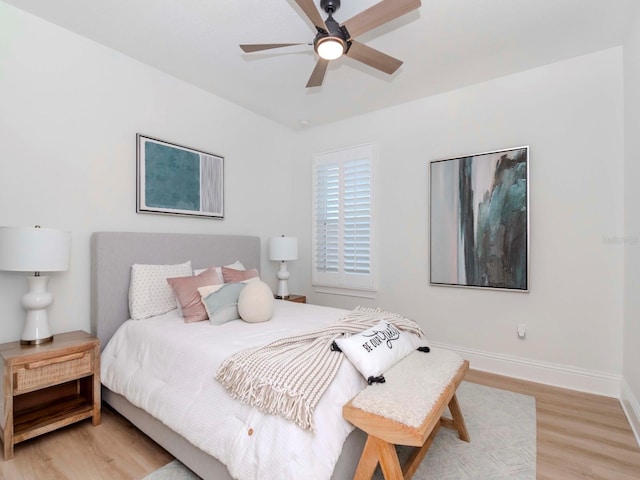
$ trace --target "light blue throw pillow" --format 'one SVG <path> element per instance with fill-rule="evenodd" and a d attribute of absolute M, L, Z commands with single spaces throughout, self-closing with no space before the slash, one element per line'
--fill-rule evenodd
<path fill-rule="evenodd" d="M 213 325 L 221 325 L 232 320 L 240 319 L 238 308 L 238 300 L 240 293 L 247 284 L 241 283 L 229 283 L 221 286 L 215 291 L 203 297 L 202 301 L 207 311 L 210 320 Z"/>

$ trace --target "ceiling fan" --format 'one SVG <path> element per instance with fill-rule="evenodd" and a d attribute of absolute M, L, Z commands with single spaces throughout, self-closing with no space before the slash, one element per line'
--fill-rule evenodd
<path fill-rule="evenodd" d="M 327 20 L 323 20 L 312 0 L 294 0 L 317 29 L 317 33 L 313 42 L 314 49 L 320 57 L 307 83 L 306 88 L 321 86 L 328 66 L 329 62 L 344 55 L 388 74 L 392 74 L 401 66 L 403 62 L 380 51 L 358 42 L 354 38 L 420 7 L 422 0 L 383 0 L 346 21 L 341 25 L 333 19 L 333 14 L 339 9 L 341 4 L 340 0 L 320 0 L 320 8 L 328 14 Z M 239 47 L 246 53 L 297 45 L 301 45 L 305 43 L 279 43 L 277 44 L 244 44 Z"/>

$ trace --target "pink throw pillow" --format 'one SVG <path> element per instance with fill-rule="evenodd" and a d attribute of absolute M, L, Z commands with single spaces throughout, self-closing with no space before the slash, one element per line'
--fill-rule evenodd
<path fill-rule="evenodd" d="M 225 283 L 238 283 L 252 278 L 259 277 L 259 273 L 255 268 L 243 271 L 230 268 L 222 266 L 223 279 Z"/>
<path fill-rule="evenodd" d="M 202 303 L 198 288 L 210 285 L 217 285 L 222 283 L 214 267 L 212 267 L 195 276 L 186 277 L 168 278 L 167 281 L 171 287 L 181 307 L 185 323 L 190 323 L 209 319 L 207 313 Z"/>

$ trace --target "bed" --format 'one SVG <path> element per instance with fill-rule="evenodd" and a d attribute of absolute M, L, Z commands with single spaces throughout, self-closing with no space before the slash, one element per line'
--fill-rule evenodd
<path fill-rule="evenodd" d="M 92 328 L 100 340 L 102 350 L 121 326 L 130 318 L 128 299 L 130 272 L 132 264 L 171 264 L 190 260 L 194 268 L 229 264 L 237 260 L 248 266 L 260 267 L 260 238 L 251 236 L 117 232 L 97 232 L 92 235 L 92 313 Z M 201 477 L 208 479 L 234 479 L 227 467 L 212 455 L 197 447 L 188 439 L 189 435 L 178 433 L 146 411 L 127 399 L 123 394 L 117 393 L 103 386 L 102 399 L 109 405 Z M 360 430 L 353 430 L 347 437 L 338 453 L 339 457 L 331 474 L 306 477 L 341 480 L 353 477 L 366 437 Z M 321 309 L 325 307 L 296 304 L 284 301 L 276 301 L 276 317 L 279 310 L 290 316 L 302 313 L 291 309 Z M 345 422 L 337 412 L 334 422 Z M 165 319 L 173 328 L 175 320 Z M 231 467 L 237 476 L 238 465 Z M 203 329 L 208 321 L 195 328 Z M 349 388 L 362 388 L 359 383 Z M 259 327 L 263 329 L 269 322 Z"/>

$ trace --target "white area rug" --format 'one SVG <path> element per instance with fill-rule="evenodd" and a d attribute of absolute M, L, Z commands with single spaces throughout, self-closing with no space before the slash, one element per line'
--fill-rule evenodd
<path fill-rule="evenodd" d="M 173 460 L 173 461 L 145 477 L 143 480 L 200 480 L 200 477 L 193 473 L 177 460 Z"/>
<path fill-rule="evenodd" d="M 536 480 L 536 421 L 535 398 L 528 396 L 466 382 L 462 382 L 458 390 L 457 395 L 471 440 L 470 444 L 459 440 L 456 432 L 442 427 L 413 478 L 415 480 Z M 147 476 L 144 480 L 198 480 L 198 477 L 177 461 L 174 461 Z M 402 463 L 409 452 L 403 448 L 400 452 L 400 459 Z M 374 480 L 383 480 L 379 468 L 374 476 Z"/>

